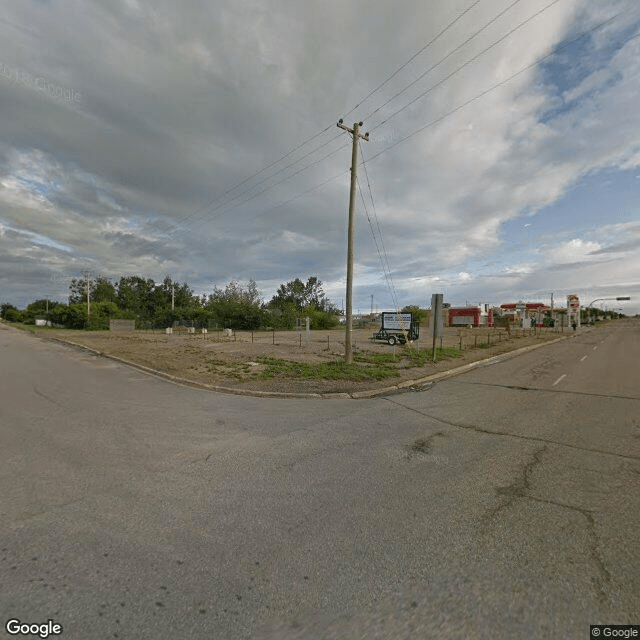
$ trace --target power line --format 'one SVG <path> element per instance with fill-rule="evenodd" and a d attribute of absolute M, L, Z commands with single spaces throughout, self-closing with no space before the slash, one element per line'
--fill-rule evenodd
<path fill-rule="evenodd" d="M 216 215 L 208 219 L 210 220 L 214 220 L 247 203 L 275 187 L 285 182 L 334 155 L 348 145 L 342 144 L 320 158 L 311 162 L 294 172 L 284 177 L 278 181 L 266 187 L 260 191 L 248 197 L 242 201 L 220 212 Z M 336 139 L 335 137 L 332 141 Z"/>
<path fill-rule="evenodd" d="M 453 108 L 446 113 L 420 127 L 369 158 L 369 162 L 409 139 L 440 122 L 498 88 L 506 84 L 518 76 L 556 54 L 564 48 L 608 24 L 620 16 L 624 11 L 617 14 L 574 37 L 565 40 L 551 52 L 540 57 L 534 61 L 508 77 L 492 85 L 488 88 L 480 93 Z M 628 42 L 640 36 L 640 33 L 627 40 Z"/>
<path fill-rule="evenodd" d="M 482 0 L 476 0 L 472 4 L 445 27 L 433 38 L 414 54 L 391 74 L 380 84 L 366 95 L 362 100 L 344 115 L 346 117 L 362 105 L 365 101 L 376 93 L 398 74 L 402 70 L 429 47 L 434 43 L 451 28 L 474 7 L 479 4 Z"/>
<path fill-rule="evenodd" d="M 379 244 L 378 239 L 364 198 L 359 180 L 357 180 L 358 189 L 362 203 L 364 212 L 367 219 L 378 257 L 387 286 L 391 295 L 394 307 L 397 308 L 397 299 L 394 286 L 391 277 L 391 273 L 387 264 L 385 264 L 385 258 Z"/>
<path fill-rule="evenodd" d="M 284 160 L 303 147 L 329 130 L 334 124 L 330 124 L 294 147 L 282 156 L 234 185 L 215 198 L 186 216 L 177 220 L 174 224 L 179 224 L 194 217 L 207 213 L 210 208 L 235 190 Z M 483 0 L 475 0 L 471 5 L 447 25 L 433 38 L 422 47 L 375 88 L 359 101 L 347 114 L 351 113 L 382 88 L 403 69 L 453 27 L 457 22 Z M 222 203 L 215 207 L 214 211 L 226 206 L 231 202 L 246 193 L 257 185 L 252 187 L 235 196 L 226 204 Z M 312 151 L 287 166 L 292 166 L 312 153 Z M 336 138 L 332 138 L 332 140 L 315 149 L 321 148 Z M 271 175 L 277 175 L 281 170 Z"/>
<path fill-rule="evenodd" d="M 410 83 L 366 116 L 366 120 L 372 116 L 385 106 L 401 95 L 427 75 L 431 71 L 439 66 L 451 56 L 462 48 L 507 12 L 522 0 L 514 0 L 511 4 L 498 14 L 459 45 L 442 58 L 435 64 L 430 67 Z"/>
<path fill-rule="evenodd" d="M 500 39 L 466 62 L 448 76 L 419 96 L 380 123 L 374 126 L 371 130 L 377 129 L 390 119 L 409 106 L 418 99 L 443 83 L 460 70 L 478 58 L 532 19 L 561 0 L 553 0 L 551 3 L 523 22 Z M 370 115 L 375 113 L 421 79 L 431 70 L 438 66 L 497 20 L 521 0 L 514 0 L 511 4 L 499 13 L 460 45 L 446 55 L 402 90 L 374 110 Z M 433 43 L 482 0 L 477 0 L 461 14 L 440 31 L 438 35 L 425 45 L 375 89 L 366 96 L 359 104 L 361 104 L 389 81 L 402 69 Z M 226 204 L 222 203 L 209 212 L 205 211 L 204 213 L 211 213 L 229 205 L 236 199 L 244 195 L 270 178 L 293 166 L 303 159 L 337 138 L 332 138 L 331 140 L 322 144 L 295 161 L 264 179 L 255 185 L 235 196 Z M 298 171 L 268 187 L 217 215 L 214 219 L 242 205 L 301 172 Z M 178 225 L 182 221 L 192 218 L 193 214 L 178 221 Z M 270 165 L 278 164 L 279 160 Z M 360 105 L 356 105 L 352 111 Z M 304 145 L 298 145 L 297 149 Z M 307 167 L 317 163 L 313 163 Z"/>
<path fill-rule="evenodd" d="M 374 230 L 369 217 L 366 205 L 363 198 L 363 204 L 367 218 L 369 222 L 376 247 L 387 283 L 396 309 L 398 309 L 397 295 L 393 281 L 388 255 L 386 249 L 382 232 L 376 210 L 373 195 L 363 151 L 361 146 L 362 163 L 364 170 L 372 207 L 373 214 L 376 224 L 380 241 L 380 245 L 383 251 L 380 251 Z"/>
<path fill-rule="evenodd" d="M 211 206 L 233 191 L 269 169 L 288 157 L 307 144 L 329 130 L 331 126 L 328 126 L 306 139 L 302 142 L 291 149 L 278 159 L 273 161 L 258 171 L 245 178 L 241 181 L 226 190 L 203 207 L 199 208 L 184 218 L 187 219 L 194 215 L 204 212 Z"/>
<path fill-rule="evenodd" d="M 211 204 L 177 220 L 174 224 L 180 224 L 192 218 L 196 219 L 203 214 L 213 213 L 221 208 L 230 206 L 236 200 L 249 193 L 249 192 L 285 170 L 292 167 L 317 151 L 323 148 L 340 137 L 341 133 L 327 141 L 314 148 L 296 160 L 285 166 L 244 190 L 234 196 L 226 202 L 222 202 L 212 209 L 210 209 Z M 245 183 L 281 161 L 288 156 L 284 156 L 242 182 Z M 228 190 L 224 193 L 228 193 L 241 184 L 239 183 L 234 187 Z M 307 140 L 311 140 L 321 134 L 319 134 Z M 300 144 L 295 150 L 300 148 L 304 145 Z"/>
<path fill-rule="evenodd" d="M 444 83 L 470 64 L 477 60 L 486 53 L 515 32 L 550 8 L 562 0 L 553 0 L 550 3 L 512 29 L 500 38 L 471 58 L 466 61 L 456 69 L 413 99 L 409 102 L 379 123 L 370 129 L 373 131 L 378 128 L 413 104 Z M 509 8 L 520 1 L 516 0 Z"/>
<path fill-rule="evenodd" d="M 553 51 L 535 60 L 507 78 L 494 84 L 482 92 L 453 108 L 446 113 L 431 121 L 368 158 L 367 163 L 416 135 L 440 122 L 496 89 L 506 84 L 516 77 L 521 74 L 561 51 L 568 46 L 605 26 L 616 19 L 625 12 L 619 13 L 578 34 L 561 42 Z M 252 219 L 270 212 L 322 187 L 345 174 L 343 171 L 271 207 L 251 216 Z M 640 33 L 626 41 L 628 42 L 640 36 Z M 359 164 L 364 164 L 364 159 Z"/>
<path fill-rule="evenodd" d="M 337 136 L 317 147 L 288 165 L 277 171 L 261 181 L 233 197 L 229 202 L 220 204 L 211 211 L 203 211 L 204 214 L 212 213 L 224 207 L 230 207 L 213 218 L 215 219 L 244 204 L 265 192 L 302 172 L 298 171 L 283 179 L 273 184 L 263 190 L 244 200 L 232 206 L 230 206 L 233 201 L 248 193 L 253 189 L 279 173 L 294 166 L 300 161 L 306 157 L 335 140 Z M 466 44 L 494 22 L 521 0 L 514 0 L 508 7 L 499 13 L 492 19 L 455 49 L 445 56 L 438 62 L 398 93 L 374 110 L 372 114 L 376 112 L 401 94 L 418 81 L 431 70 L 438 66 L 454 53 Z M 482 0 L 478 0 L 471 5 L 461 14 L 440 31 L 436 36 L 425 45 L 375 89 L 366 96 L 359 104 L 361 104 L 389 81 L 421 53 L 430 46 L 442 35 L 475 6 Z M 176 222 L 178 224 L 189 219 L 193 218 L 195 214 L 191 214 Z M 554 0 L 545 9 L 554 4 L 561 0 Z M 386 120 L 374 127 L 377 128 L 386 122 Z M 270 166 L 276 165 L 279 160 L 271 164 Z M 359 105 L 356 105 L 351 111 L 355 110 Z M 528 22 L 524 21 L 519 27 Z M 307 168 L 317 163 L 312 163 Z M 446 79 L 438 83 L 442 84 Z M 298 145 L 297 149 L 304 145 Z M 197 215 L 197 219 L 203 217 Z M 499 41 L 493 44 L 494 47 Z M 485 52 L 481 52 L 478 57 Z M 312 139 L 320 134 L 316 134 Z M 327 159 L 327 155 L 322 159 Z"/>

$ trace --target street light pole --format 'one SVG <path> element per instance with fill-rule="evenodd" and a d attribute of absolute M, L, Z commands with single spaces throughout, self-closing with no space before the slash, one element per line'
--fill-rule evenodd
<path fill-rule="evenodd" d="M 591 302 L 587 307 L 588 311 L 589 309 L 588 318 L 589 322 L 591 322 L 591 312 L 592 306 L 595 302 L 602 301 L 609 301 L 613 300 L 618 301 L 627 301 L 631 300 L 630 296 L 617 296 L 619 297 L 602 298 L 596 299 Z"/>

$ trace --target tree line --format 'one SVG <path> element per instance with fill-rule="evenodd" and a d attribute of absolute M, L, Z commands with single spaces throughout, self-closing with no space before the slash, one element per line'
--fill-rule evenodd
<path fill-rule="evenodd" d="M 309 317 L 312 329 L 330 329 L 338 324 L 339 310 L 325 295 L 321 281 L 316 277 L 311 277 L 305 282 L 297 278 L 281 285 L 271 300 L 265 302 L 253 278 L 246 283 L 231 281 L 222 289 L 215 287 L 212 294 L 199 296 L 195 294 L 187 283 L 173 282 L 169 276 L 159 283 L 137 276 L 126 276 L 113 283 L 109 278 L 100 277 L 90 281 L 80 278 L 71 280 L 68 303 L 43 299 L 36 300 L 22 310 L 9 303 L 0 304 L 0 315 L 7 321 L 35 324 L 36 319 L 42 318 L 57 326 L 75 329 L 109 329 L 109 319 L 134 319 L 138 328 L 164 328 L 180 324 L 202 328 L 230 328 L 239 330 L 274 329 L 294 329 L 298 319 Z"/>

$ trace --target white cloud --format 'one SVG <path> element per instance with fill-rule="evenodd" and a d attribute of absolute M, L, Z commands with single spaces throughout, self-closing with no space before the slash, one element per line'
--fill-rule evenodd
<path fill-rule="evenodd" d="M 556 247 L 543 252 L 545 259 L 549 260 L 554 264 L 563 264 L 580 262 L 593 261 L 593 253 L 597 251 L 601 248 L 600 244 L 595 242 L 585 241 L 578 239 L 573 239 Z"/>
<path fill-rule="evenodd" d="M 30 230 L 70 249 L 69 268 L 92 259 L 105 270 L 135 272 L 158 278 L 170 267 L 194 275 L 193 287 L 233 277 L 278 282 L 306 273 L 343 287 L 349 154 L 346 148 L 259 196 L 259 191 L 349 140 L 345 137 L 313 153 L 312 149 L 339 133 L 334 122 L 343 115 L 350 123 L 369 114 L 501 11 L 505 3 L 489 0 L 473 8 L 455 27 L 351 114 L 346 112 L 467 6 L 463 1 L 426 3 L 406 0 L 391 4 L 320 2 L 195 2 L 185 6 L 139 1 L 50 3 L 31 13 L 17 4 L 9 10 L 12 21 L 29 24 L 29 32 L 0 27 L 7 51 L 30 50 L 34 77 L 40 73 L 58 85 L 75 87 L 83 96 L 82 105 L 72 110 L 5 82 L 1 99 L 12 103 L 0 125 L 2 148 L 0 220 L 13 225 L 28 216 Z M 486 270 L 481 278 L 470 264 L 497 256 L 495 294 L 508 285 L 537 287 L 546 274 L 500 235 L 505 223 L 552 205 L 585 175 L 605 166 L 628 170 L 640 165 L 640 112 L 637 108 L 640 73 L 640 39 L 612 51 L 638 15 L 633 0 L 593 2 L 582 0 L 556 3 L 485 54 L 479 52 L 548 4 L 537 0 L 518 4 L 404 94 L 366 119 L 372 141 L 361 144 L 366 159 L 433 121 L 433 125 L 367 163 L 367 177 L 358 169 L 364 193 L 369 179 L 396 287 L 407 296 L 428 287 L 492 287 Z M 625 230 L 588 234 L 580 229 L 546 244 L 537 256 L 549 264 L 599 264 L 606 274 L 614 273 L 611 257 L 636 255 Z M 566 51 L 542 65 L 534 66 L 465 107 L 456 108 L 544 56 L 565 37 L 623 10 L 605 36 L 582 41 L 583 56 Z M 358 284 L 363 292 L 385 287 L 378 256 L 363 217 L 358 213 Z M 376 125 L 477 54 L 478 58 L 382 126 Z M 245 183 L 243 179 L 299 145 L 287 159 Z M 308 159 L 252 188 L 259 181 L 311 151 Z M 342 171 L 344 177 L 315 191 L 306 191 Z M 300 146 L 301 142 L 327 127 L 327 132 Z"/>

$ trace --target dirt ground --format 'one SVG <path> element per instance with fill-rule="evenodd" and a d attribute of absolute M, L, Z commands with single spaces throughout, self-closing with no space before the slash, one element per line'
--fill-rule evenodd
<path fill-rule="evenodd" d="M 397 359 L 393 364 L 398 376 L 381 380 L 369 379 L 365 381 L 302 379 L 287 374 L 264 380 L 254 378 L 267 367 L 257 361 L 261 356 L 294 362 L 313 363 L 340 361 L 344 358 L 344 329 L 304 332 L 289 331 L 235 332 L 230 336 L 218 331 L 206 333 L 175 333 L 168 335 L 163 331 L 137 331 L 128 333 L 55 330 L 37 331 L 40 336 L 66 340 L 88 347 L 106 355 L 115 356 L 186 380 L 229 388 L 290 393 L 347 393 L 391 386 L 408 379 L 415 379 L 526 346 L 561 337 L 562 333 L 555 329 L 512 330 L 510 337 L 504 329 L 468 328 L 447 328 L 442 347 L 462 347 L 461 355 L 415 367 L 403 356 L 406 348 L 371 341 L 371 336 L 377 325 L 353 330 L 352 341 L 355 351 L 364 355 L 374 353 L 394 353 Z M 432 344 L 422 338 L 412 344 L 410 348 L 431 349 Z"/>

